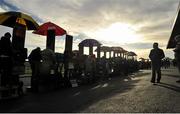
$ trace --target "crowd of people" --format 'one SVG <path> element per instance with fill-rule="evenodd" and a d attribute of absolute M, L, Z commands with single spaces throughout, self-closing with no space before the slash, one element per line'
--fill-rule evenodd
<path fill-rule="evenodd" d="M 54 53 L 51 49 L 47 49 L 41 50 L 38 46 L 36 49 L 32 50 L 28 58 L 31 65 L 32 73 L 31 82 L 32 90 L 34 91 L 38 91 L 38 86 L 42 84 L 47 85 L 48 81 L 50 83 L 50 80 L 55 81 L 57 81 L 58 82 L 52 82 L 51 84 L 56 84 L 55 87 L 59 86 L 57 85 L 71 86 L 70 81 L 70 80 L 75 79 L 79 85 L 92 83 L 98 80 L 105 80 L 110 78 L 113 76 L 123 75 L 127 75 L 134 72 L 139 70 L 139 62 L 135 60 L 132 59 L 128 60 L 124 58 L 119 57 L 109 58 L 101 57 L 103 58 L 96 58 L 95 55 L 81 55 L 78 53 L 72 53 L 70 59 L 69 57 L 68 65 L 66 65 L 66 59 L 64 54 L 56 53 Z M 56 80 L 55 79 L 53 80 L 52 77 L 56 78 Z M 62 83 L 60 84 L 57 83 Z"/>
<path fill-rule="evenodd" d="M 20 95 L 20 97 L 23 93 L 22 86 L 23 88 L 23 82 L 21 81 L 19 81 L 18 72 L 17 70 L 20 69 L 19 65 L 25 61 L 21 61 L 22 59 L 20 58 L 24 58 L 25 54 L 21 53 L 17 50 L 13 48 L 11 40 L 11 34 L 8 32 L 4 34 L 5 35 L 1 37 L 0 42 L 0 87 L 5 87 L 10 89 L 14 87 L 15 86 L 17 86 L 18 95 Z"/>
<path fill-rule="evenodd" d="M 72 79 L 76 79 L 79 85 L 92 83 L 98 80 L 105 80 L 110 78 L 113 76 L 118 76 L 127 75 L 130 73 L 136 72 L 140 69 L 152 69 L 152 78 L 151 82 L 155 84 L 155 79 L 159 83 L 161 79 L 161 67 L 165 68 L 166 69 L 170 67 L 172 62 L 169 58 L 164 58 L 165 56 L 163 50 L 158 47 L 158 43 L 154 43 L 153 45 L 153 49 L 151 51 L 149 55 L 150 60 L 144 61 L 139 61 L 132 59 L 128 59 L 120 57 L 105 58 L 104 56 L 100 58 L 96 58 L 95 55 L 81 55 L 78 53 L 72 53 L 69 61 L 67 67 L 65 67 L 65 56 L 59 56 L 58 57 L 59 53 L 54 53 L 52 50 L 48 49 L 42 50 L 41 52 L 39 47 L 33 50 L 29 56 L 29 61 L 31 65 L 32 71 L 31 86 L 35 85 L 34 87 L 36 92 L 38 83 L 42 81 L 43 79 L 46 83 L 50 80 L 49 75 L 53 75 L 51 74 L 57 75 L 56 82 L 56 83 L 53 84 L 63 83 L 61 85 L 67 86 L 71 86 L 70 81 Z M 63 69 L 67 71 L 63 72 Z M 53 72 L 52 74 L 52 69 L 54 70 Z M 156 73 L 157 75 L 157 80 L 156 77 Z M 40 68 L 36 68 L 36 66 L 38 67 Z M 58 78 L 59 80 L 58 82 L 57 80 Z M 37 62 L 37 65 L 33 65 L 36 64 Z"/>
<path fill-rule="evenodd" d="M 62 54 L 60 53 L 56 53 L 52 50 L 48 48 L 42 50 L 38 47 L 31 51 L 30 55 L 27 57 L 24 56 L 27 54 L 21 54 L 20 58 L 24 58 L 22 59 L 28 58 L 28 61 L 30 64 L 32 72 L 31 81 L 31 88 L 32 92 L 38 92 L 40 86 L 47 86 L 51 85 L 56 88 L 61 87 L 72 87 L 70 80 L 75 79 L 79 85 L 85 84 L 89 84 L 95 82 L 99 80 L 104 80 L 109 79 L 113 76 L 120 76 L 124 75 L 125 76 L 129 74 L 137 71 L 140 69 L 152 69 L 152 78 L 151 82 L 153 83 L 155 82 L 156 74 L 158 75 L 157 82 L 160 82 L 161 77 L 161 73 L 160 69 L 163 65 L 165 69 L 170 67 L 170 59 L 162 59 L 165 57 L 163 51 L 158 48 L 158 43 L 154 43 L 153 48 L 150 53 L 149 57 L 152 61 L 146 60 L 148 61 L 138 61 L 133 59 L 129 59 L 121 57 L 117 57 L 105 58 L 104 56 L 100 58 L 96 58 L 95 55 L 82 55 L 78 53 L 70 53 L 67 61 L 66 53 Z M 18 85 L 19 91 L 22 95 L 23 91 L 22 90 L 23 82 L 19 81 L 18 73 L 13 73 L 17 65 L 18 67 L 17 60 L 19 54 L 17 52 L 13 47 L 10 39 L 12 34 L 6 32 L 5 35 L 1 37 L 0 44 L 0 62 L 1 86 L 6 87 L 16 85 Z M 21 61 L 18 63 L 22 63 L 25 61 Z M 174 51 L 177 53 L 177 50 Z M 161 63 L 162 60 L 162 65 Z"/>

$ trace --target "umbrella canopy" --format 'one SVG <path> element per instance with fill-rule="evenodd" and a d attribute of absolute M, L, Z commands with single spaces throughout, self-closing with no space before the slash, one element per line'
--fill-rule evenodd
<path fill-rule="evenodd" d="M 141 58 L 138 59 L 145 60 L 145 58 L 143 58 L 141 57 Z"/>
<path fill-rule="evenodd" d="M 57 25 L 53 23 L 49 22 L 45 23 L 39 26 L 39 28 L 35 31 L 33 33 L 41 35 L 47 36 L 47 31 L 50 30 L 55 30 L 55 34 L 56 36 L 60 36 L 66 34 L 66 30 L 65 30 Z"/>
<path fill-rule="evenodd" d="M 127 53 L 129 52 L 126 50 L 124 48 L 122 52 L 126 54 Z"/>
<path fill-rule="evenodd" d="M 100 46 L 100 51 L 103 52 L 107 52 L 111 51 L 110 47 L 106 46 L 102 46 L 101 48 Z M 94 50 L 97 51 L 97 49 Z"/>
<path fill-rule="evenodd" d="M 79 43 L 79 46 L 83 46 L 87 47 L 92 46 L 100 46 L 102 44 L 97 41 L 98 40 L 92 39 L 86 39 L 82 41 Z"/>
<path fill-rule="evenodd" d="M 29 30 L 36 30 L 39 26 L 33 18 L 26 14 L 19 12 L 9 11 L 11 12 L 1 12 L 0 15 L 0 25 L 2 25 L 14 28 L 14 27 L 16 23 L 17 22 L 22 23 L 20 24 L 26 25 L 26 29 Z"/>
<path fill-rule="evenodd" d="M 131 51 L 132 52 L 128 52 L 127 55 L 130 56 L 137 56 L 137 54 Z"/>
<path fill-rule="evenodd" d="M 111 47 L 111 50 L 117 52 L 123 52 L 124 49 L 121 47 Z"/>
<path fill-rule="evenodd" d="M 178 9 L 175 20 L 174 21 L 174 22 L 171 34 L 167 45 L 167 49 L 170 48 L 175 48 L 176 45 L 175 38 L 176 35 L 180 35 L 180 5 L 179 3 Z"/>

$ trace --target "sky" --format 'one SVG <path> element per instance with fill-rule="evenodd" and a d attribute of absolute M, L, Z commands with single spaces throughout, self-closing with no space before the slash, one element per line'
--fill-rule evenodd
<path fill-rule="evenodd" d="M 77 50 L 79 42 L 85 39 L 90 38 L 98 40 L 104 46 L 119 46 L 129 51 L 133 51 L 137 53 L 139 59 L 141 57 L 147 58 L 152 47 L 153 42 L 159 42 L 159 47 L 163 49 L 167 57 L 175 58 L 172 49 L 166 49 L 167 43 L 169 39 L 171 33 L 179 2 L 179 0 L 25 0 L 0 0 L 0 12 L 11 11 L 18 11 L 23 12 L 31 16 L 36 20 L 38 24 L 42 24 L 49 21 L 54 23 L 65 29 L 69 34 L 73 36 L 73 50 Z M 26 37 L 25 46 L 29 52 L 36 47 L 39 46 L 44 50 L 46 42 L 46 37 L 33 34 L 32 31 L 26 31 Z M 56 52 L 63 52 L 65 43 L 64 42 L 65 36 L 56 36 Z M 0 24 L 0 33 L 1 37 L 6 31 L 12 32 L 12 28 L 1 26 Z"/>

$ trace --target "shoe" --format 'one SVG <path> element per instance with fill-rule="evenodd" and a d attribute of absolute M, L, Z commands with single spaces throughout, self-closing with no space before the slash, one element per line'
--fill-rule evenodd
<path fill-rule="evenodd" d="M 175 81 L 178 83 L 180 83 L 180 80 L 177 80 L 179 81 Z"/>
<path fill-rule="evenodd" d="M 160 83 L 160 81 L 157 81 L 157 83 Z"/>
<path fill-rule="evenodd" d="M 156 82 L 151 80 L 151 83 L 155 83 Z"/>

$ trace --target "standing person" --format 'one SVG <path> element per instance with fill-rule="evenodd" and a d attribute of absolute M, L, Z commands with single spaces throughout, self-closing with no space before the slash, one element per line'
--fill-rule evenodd
<path fill-rule="evenodd" d="M 175 38 L 176 43 L 177 42 L 176 46 L 174 50 L 175 54 L 175 59 L 174 63 L 176 61 L 179 72 L 180 72 L 180 35 L 177 35 Z M 180 83 L 180 79 L 175 82 Z"/>
<path fill-rule="evenodd" d="M 151 82 L 154 83 L 155 83 L 156 77 L 156 72 L 157 74 L 157 83 L 160 83 L 161 77 L 161 62 L 162 60 L 165 56 L 163 50 L 158 47 L 158 43 L 154 43 L 153 45 L 153 49 L 150 51 L 149 58 L 151 59 L 152 71 L 152 77 Z"/>
<path fill-rule="evenodd" d="M 42 50 L 41 57 L 42 55 L 42 67 L 44 75 L 48 75 L 49 77 L 49 73 L 50 75 L 52 68 L 54 70 L 56 63 L 56 57 L 54 52 L 52 52 L 54 51 L 49 48 L 45 48 L 47 49 Z"/>
<path fill-rule="evenodd" d="M 13 84 L 11 82 L 12 69 L 13 65 L 12 56 L 12 44 L 10 38 L 11 38 L 11 34 L 8 32 L 4 34 L 5 35 L 1 37 L 0 46 L 0 58 L 1 64 L 0 62 L 2 73 L 1 82 L 1 86 L 5 86 Z"/>
<path fill-rule="evenodd" d="M 31 87 L 33 92 L 38 92 L 39 80 L 40 75 L 39 77 L 40 71 L 40 62 L 42 58 L 41 55 L 41 51 L 40 47 L 35 48 L 37 49 L 32 50 L 32 52 L 30 54 L 28 58 L 29 60 L 29 62 L 31 66 L 32 72 L 31 83 Z"/>

